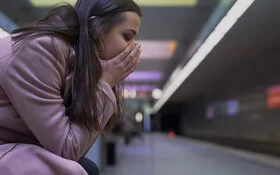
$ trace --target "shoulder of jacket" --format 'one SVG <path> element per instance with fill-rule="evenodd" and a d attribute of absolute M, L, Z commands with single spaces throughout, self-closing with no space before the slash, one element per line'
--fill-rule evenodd
<path fill-rule="evenodd" d="M 71 50 L 71 46 L 65 41 L 57 37 L 47 35 L 43 35 L 41 36 L 35 37 L 31 39 L 28 40 L 26 44 L 29 45 L 40 45 L 44 47 L 48 50 L 60 50 L 58 51 L 62 52 L 66 51 Z"/>
<path fill-rule="evenodd" d="M 68 43 L 62 39 L 60 38 L 48 35 L 43 35 L 41 36 L 35 37 L 26 41 L 25 47 L 35 47 L 36 49 L 43 50 L 50 52 L 55 57 L 59 60 L 63 59 L 64 61 L 68 62 L 74 59 L 75 53 L 74 48 Z"/>

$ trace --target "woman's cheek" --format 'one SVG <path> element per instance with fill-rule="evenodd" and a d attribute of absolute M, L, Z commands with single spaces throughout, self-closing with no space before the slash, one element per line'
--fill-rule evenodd
<path fill-rule="evenodd" d="M 121 42 L 117 48 L 115 45 L 114 49 L 115 47 L 114 54 L 115 52 L 114 57 L 122 53 L 122 51 L 123 53 L 126 48 L 127 48 L 128 44 L 126 42 L 122 42 L 122 44 Z"/>
<path fill-rule="evenodd" d="M 117 47 L 112 47 L 111 45 L 107 45 L 107 47 L 105 47 L 105 49 L 99 52 L 100 58 L 104 60 L 109 60 L 113 58 L 118 55 L 116 48 Z"/>
<path fill-rule="evenodd" d="M 127 48 L 128 44 L 127 43 L 123 43 L 120 49 L 120 54 L 122 52 Z"/>
<path fill-rule="evenodd" d="M 101 59 L 108 60 L 109 60 L 115 57 L 123 52 L 127 47 L 129 43 L 128 43 L 120 38 L 116 40 L 114 41 L 116 42 L 110 42 L 106 43 L 106 46 L 104 50 L 100 52 L 99 52 Z"/>

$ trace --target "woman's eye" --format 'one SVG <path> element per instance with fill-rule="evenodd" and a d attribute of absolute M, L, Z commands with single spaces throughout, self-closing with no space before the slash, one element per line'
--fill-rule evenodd
<path fill-rule="evenodd" d="M 123 35 L 123 36 L 126 41 L 130 41 L 132 39 L 127 35 Z"/>

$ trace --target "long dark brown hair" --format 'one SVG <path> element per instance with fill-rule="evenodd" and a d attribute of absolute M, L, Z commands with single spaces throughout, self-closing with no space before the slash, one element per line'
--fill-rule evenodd
<path fill-rule="evenodd" d="M 133 0 L 78 0 L 74 7 L 69 4 L 60 4 L 55 6 L 41 19 L 26 26 L 13 31 L 12 33 L 13 39 L 17 42 L 44 35 L 50 35 L 62 39 L 71 47 L 75 50 L 75 60 L 72 67 L 73 74 L 73 81 L 70 94 L 66 103 L 66 112 L 72 121 L 91 130 L 101 130 L 100 124 L 98 121 L 97 111 L 103 111 L 98 109 L 97 102 L 100 92 L 99 85 L 99 81 L 102 74 L 102 68 L 99 60 L 98 49 L 99 45 L 104 35 L 110 31 L 111 31 L 114 26 L 122 22 L 125 19 L 121 12 L 129 11 L 136 12 L 141 18 L 141 10 Z M 113 90 L 116 96 L 118 105 L 116 113 L 110 119 L 106 126 L 106 130 L 115 125 L 120 118 L 122 107 L 122 91 L 120 86 L 115 86 Z M 97 35 L 101 40 L 95 40 Z"/>

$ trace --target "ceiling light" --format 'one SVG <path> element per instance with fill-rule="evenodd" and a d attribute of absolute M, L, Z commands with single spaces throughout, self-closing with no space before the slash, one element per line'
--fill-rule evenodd
<path fill-rule="evenodd" d="M 197 4 L 197 0 L 135 0 L 136 3 L 141 6 L 171 6 L 188 7 L 192 7 L 196 5 Z M 29 0 L 30 3 L 34 6 L 39 7 L 43 7 L 52 6 L 58 3 L 62 2 L 66 2 L 71 4 L 75 4 L 76 0 Z"/>
<path fill-rule="evenodd" d="M 136 122 L 141 123 L 143 120 L 143 114 L 141 112 L 137 112 L 139 113 L 136 113 L 135 118 Z"/>
<path fill-rule="evenodd" d="M 155 88 L 156 90 L 156 86 L 154 85 L 128 85 L 124 86 L 124 89 L 130 91 L 135 90 L 133 91 L 140 92 L 152 92 Z"/>
<path fill-rule="evenodd" d="M 76 2 L 76 0 L 29 0 L 30 3 L 35 7 L 48 7 L 53 6 L 59 3 L 63 3 L 63 2 L 72 4 L 73 6 Z"/>
<path fill-rule="evenodd" d="M 231 28 L 241 16 L 251 5 L 254 1 L 255 0 L 237 0 L 237 1 L 229 11 L 226 16 L 222 19 L 215 29 L 197 51 L 190 60 L 183 68 L 177 76 L 168 86 L 164 88 L 163 94 L 159 100 L 157 101 L 153 107 L 153 113 L 157 113 L 166 102 L 172 95 L 190 75 L 199 65 L 206 57 L 211 51 L 220 41 L 224 36 Z"/>
<path fill-rule="evenodd" d="M 134 0 L 135 2 L 141 6 L 181 6 L 179 7 L 184 6 L 195 6 L 197 2 L 197 0 Z"/>
<path fill-rule="evenodd" d="M 140 40 L 136 42 L 139 42 L 141 45 L 141 50 L 142 50 L 141 54 L 140 59 L 159 59 L 164 60 L 171 59 L 176 51 L 177 49 L 177 42 L 175 41 L 152 41 Z"/>
<path fill-rule="evenodd" d="M 133 81 L 133 82 L 140 81 L 158 82 L 159 81 L 162 79 L 162 73 L 158 71 L 135 71 L 129 75 L 126 79 L 126 81 L 130 82 Z"/>
<path fill-rule="evenodd" d="M 157 100 L 160 99 L 160 98 L 162 94 L 162 90 L 158 89 L 154 89 L 152 92 L 152 97 Z"/>

